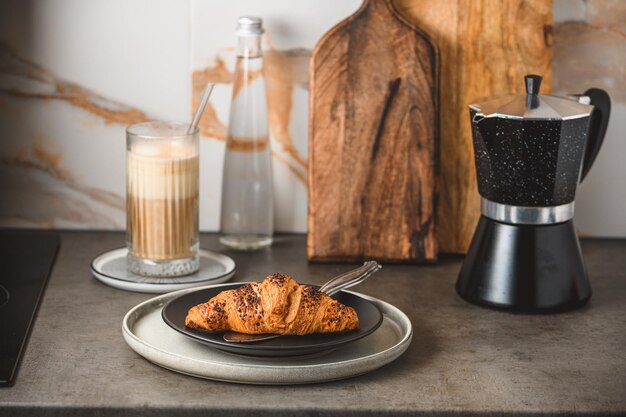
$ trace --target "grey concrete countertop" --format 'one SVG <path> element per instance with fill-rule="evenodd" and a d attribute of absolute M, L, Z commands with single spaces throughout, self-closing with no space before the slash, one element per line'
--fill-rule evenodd
<path fill-rule="evenodd" d="M 411 348 L 398 360 L 370 374 L 327 384 L 279 387 L 240 385 L 198 379 L 165 370 L 144 360 L 127 346 L 121 334 L 121 320 L 128 310 L 152 295 L 126 292 L 107 287 L 90 276 L 89 263 L 96 254 L 125 244 L 122 233 L 66 233 L 14 387 L 0 389 L 0 416 L 215 416 L 271 415 L 275 416 L 368 415 L 545 415 L 626 413 L 626 240 L 587 240 L 582 242 L 594 291 L 590 304 L 579 311 L 555 315 L 517 315 L 475 307 L 457 298 L 453 288 L 462 258 L 445 256 L 436 266 L 388 265 L 374 278 L 359 286 L 358 291 L 386 300 L 406 312 L 415 327 Z M 279 236 L 272 249 L 254 253 L 227 253 L 237 261 L 238 272 L 234 280 L 260 279 L 277 270 L 291 275 L 301 282 L 320 283 L 351 265 L 307 263 L 305 256 L 305 237 L 300 235 Z M 202 247 L 221 250 L 214 235 L 202 235 Z"/>

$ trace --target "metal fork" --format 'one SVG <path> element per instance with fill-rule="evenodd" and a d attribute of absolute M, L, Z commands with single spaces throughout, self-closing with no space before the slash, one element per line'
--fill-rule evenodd
<path fill-rule="evenodd" d="M 330 296 L 344 289 L 354 286 L 363 282 L 383 267 L 375 261 L 366 261 L 362 266 L 339 275 L 333 278 L 320 287 L 319 290 Z M 247 334 L 229 331 L 223 335 L 223 339 L 228 342 L 243 343 L 248 343 L 277 338 L 282 335 L 276 334 Z"/>

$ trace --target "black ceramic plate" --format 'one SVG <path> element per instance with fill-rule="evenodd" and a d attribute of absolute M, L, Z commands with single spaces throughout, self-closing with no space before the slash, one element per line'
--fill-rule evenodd
<path fill-rule="evenodd" d="M 275 357 L 286 356 L 307 355 L 333 349 L 360 339 L 374 332 L 382 322 L 382 313 L 374 304 L 354 293 L 342 292 L 336 294 L 332 297 L 344 304 L 354 308 L 359 318 L 360 328 L 350 332 L 330 334 L 317 334 L 301 336 L 283 336 L 269 340 L 250 343 L 238 343 L 228 342 L 223 339 L 223 332 L 214 333 L 188 328 L 183 324 L 188 311 L 191 307 L 205 302 L 222 291 L 237 288 L 246 283 L 235 283 L 222 285 L 190 292 L 173 299 L 162 308 L 162 319 L 173 329 L 197 341 L 218 349 L 233 353 L 256 356 L 270 356 Z"/>

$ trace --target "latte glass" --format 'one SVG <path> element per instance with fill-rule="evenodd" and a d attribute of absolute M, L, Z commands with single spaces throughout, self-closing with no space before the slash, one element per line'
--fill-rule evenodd
<path fill-rule="evenodd" d="M 145 276 L 172 277 L 190 274 L 199 269 L 198 244 L 199 151 L 199 138 L 197 128 L 192 134 L 187 134 L 188 124 L 173 122 L 148 122 L 133 125 L 127 128 L 127 229 L 128 267 L 131 272 Z"/>

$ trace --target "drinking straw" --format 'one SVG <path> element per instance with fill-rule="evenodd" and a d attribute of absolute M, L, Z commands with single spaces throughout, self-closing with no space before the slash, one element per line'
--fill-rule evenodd
<path fill-rule="evenodd" d="M 191 123 L 186 134 L 190 134 L 196 130 L 198 126 L 201 117 L 204 111 L 209 100 L 211 94 L 215 85 L 214 83 L 208 83 L 205 88 L 203 93 L 199 104 L 197 108 Z"/>

